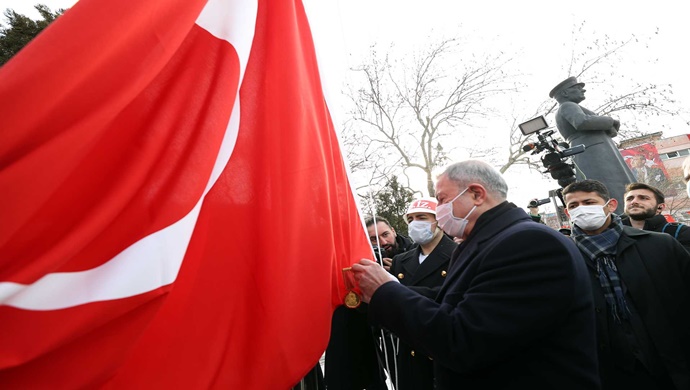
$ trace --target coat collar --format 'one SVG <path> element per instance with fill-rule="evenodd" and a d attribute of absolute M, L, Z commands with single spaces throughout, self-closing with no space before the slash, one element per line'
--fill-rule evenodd
<path fill-rule="evenodd" d="M 652 234 L 648 231 L 638 229 L 627 226 L 623 226 L 623 233 L 619 239 L 617 245 L 616 256 L 619 257 L 624 250 L 631 246 L 635 244 L 635 240 L 637 237 L 646 236 Z"/>
<path fill-rule="evenodd" d="M 668 221 L 666 219 L 663 215 L 659 214 L 645 220 L 644 227 L 643 225 L 643 230 L 656 231 L 660 230 Z M 625 226 L 631 226 L 631 221 L 629 216 L 624 215 L 620 217 L 622 222 Z"/>
<path fill-rule="evenodd" d="M 422 280 L 442 267 L 449 261 L 451 250 L 447 249 L 456 245 L 451 239 L 444 235 L 437 245 L 432 251 L 422 264 L 419 264 L 419 256 L 421 253 L 421 247 L 417 247 L 399 258 L 401 267 L 405 270 L 406 273 L 413 276 L 409 281 L 409 285 L 415 285 L 418 281 Z"/>
<path fill-rule="evenodd" d="M 526 220 L 532 220 L 523 210 L 518 208 L 514 204 L 504 201 L 504 202 L 487 211 L 479 217 L 472 231 L 466 240 L 469 246 L 476 246 L 496 235 L 496 234 L 519 220 L 525 219 Z"/>
<path fill-rule="evenodd" d="M 480 250 L 486 247 L 481 245 L 486 241 L 500 234 L 506 229 L 515 224 L 523 222 L 536 223 L 531 220 L 527 213 L 513 204 L 506 201 L 484 213 L 478 220 L 477 223 L 469 236 L 452 254 L 447 279 L 444 283 L 438 297 L 443 296 L 449 285 L 451 285 L 454 279 L 458 277 L 469 264 L 469 260 L 473 259 Z"/>

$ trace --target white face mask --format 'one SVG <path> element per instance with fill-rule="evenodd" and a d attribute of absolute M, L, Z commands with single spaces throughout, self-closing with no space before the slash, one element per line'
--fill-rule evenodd
<path fill-rule="evenodd" d="M 594 231 L 602 227 L 610 214 L 604 213 L 604 208 L 608 205 L 609 201 L 608 200 L 604 206 L 598 205 L 582 205 L 569 211 L 571 222 L 576 225 L 581 229 L 585 231 Z"/>
<path fill-rule="evenodd" d="M 690 180 L 686 185 L 686 189 L 688 194 L 688 197 L 690 197 Z"/>
<path fill-rule="evenodd" d="M 452 212 L 452 203 L 469 189 L 468 187 L 449 202 L 441 205 L 438 205 L 436 210 L 439 227 L 451 236 L 458 238 L 463 238 L 464 232 L 468 223 L 467 219 L 477 207 L 475 205 L 464 218 L 455 217 Z"/>
<path fill-rule="evenodd" d="M 421 245 L 427 244 L 433 240 L 434 234 L 432 228 L 433 222 L 421 221 L 410 221 L 408 228 L 408 232 L 413 241 Z"/>

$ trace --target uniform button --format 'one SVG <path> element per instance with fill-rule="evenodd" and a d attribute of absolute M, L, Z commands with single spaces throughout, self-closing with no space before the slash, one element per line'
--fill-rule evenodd
<path fill-rule="evenodd" d="M 415 352 L 413 349 L 411 352 L 411 356 L 415 357 L 413 356 L 415 356 Z"/>
<path fill-rule="evenodd" d="M 442 272 L 441 270 L 441 275 L 442 277 L 446 277 L 447 273 L 444 269 Z"/>
<path fill-rule="evenodd" d="M 432 357 L 428 357 L 429 360 L 433 361 L 433 358 Z"/>
<path fill-rule="evenodd" d="M 399 273 L 398 276 L 399 279 L 403 279 L 404 278 L 404 274 L 403 273 Z"/>

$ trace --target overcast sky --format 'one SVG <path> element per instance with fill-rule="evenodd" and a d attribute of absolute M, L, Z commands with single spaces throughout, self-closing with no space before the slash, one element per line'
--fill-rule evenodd
<path fill-rule="evenodd" d="M 562 66 L 569 60 L 573 26 L 585 21 L 587 33 L 619 39 L 627 39 L 634 34 L 645 39 L 651 37 L 647 46 L 637 46 L 636 52 L 617 68 L 622 80 L 632 79 L 647 83 L 671 84 L 675 96 L 683 107 L 690 107 L 690 78 L 687 73 L 686 44 L 688 33 L 687 17 L 690 3 L 686 1 L 657 1 L 644 3 L 606 0 L 570 2 L 540 1 L 518 2 L 513 1 L 475 2 L 443 1 L 343 0 L 305 0 L 307 5 L 321 8 L 321 14 L 328 14 L 327 22 L 320 24 L 312 19 L 314 34 L 334 50 L 330 58 L 344 70 L 357 65 L 365 58 L 371 45 L 376 42 L 383 48 L 393 41 L 398 49 L 404 50 L 424 44 L 431 37 L 462 35 L 487 48 L 516 54 L 515 65 L 525 76 L 524 82 L 529 93 L 523 100 L 535 99 L 535 105 L 545 98 L 552 87 L 566 77 Z M 508 179 L 517 204 L 522 205 L 530 198 L 541 196 L 546 189 L 558 187 L 552 182 L 545 181 L 542 189 L 531 188 L 532 196 L 523 191 L 524 176 Z M 682 118 L 664 118 L 664 135 L 669 136 L 690 133 L 690 116 L 686 114 Z M 38 19 L 38 15 L 32 8 L 33 0 L 0 0 L 0 9 L 11 8 L 18 12 Z M 604 99 L 594 85 L 588 85 L 588 100 L 582 104 L 589 107 Z M 52 9 L 71 7 L 75 0 L 41 0 Z M 492 132 L 490 124 L 483 131 Z M 335 111 L 336 116 L 344 115 Z"/>

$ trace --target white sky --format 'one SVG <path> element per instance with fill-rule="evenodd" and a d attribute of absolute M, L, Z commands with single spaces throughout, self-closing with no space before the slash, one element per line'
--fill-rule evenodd
<path fill-rule="evenodd" d="M 573 26 L 585 20 L 588 29 L 602 36 L 607 35 L 615 39 L 625 39 L 633 34 L 653 37 L 648 48 L 642 48 L 617 70 L 623 76 L 648 83 L 671 84 L 675 96 L 683 107 L 690 108 L 690 78 L 685 70 L 688 29 L 687 18 L 690 2 L 661 0 L 650 2 L 586 0 L 576 2 L 532 1 L 482 1 L 470 2 L 430 0 L 413 2 L 404 0 L 305 0 L 308 6 L 320 7 L 328 17 L 328 22 L 321 24 L 312 21 L 315 38 L 333 47 L 332 63 L 342 70 L 358 65 L 367 55 L 370 45 L 377 43 L 384 49 L 390 41 L 402 49 L 422 45 L 429 36 L 453 36 L 461 31 L 473 40 L 492 49 L 518 54 L 516 58 L 519 71 L 525 74 L 529 92 L 522 99 L 534 99 L 533 108 L 547 96 L 550 89 L 567 76 L 562 69 L 570 54 L 568 47 Z M 511 169 L 507 178 L 511 187 L 509 198 L 522 207 L 532 198 L 545 198 L 547 189 L 555 189 L 558 185 L 553 181 L 541 180 L 538 174 L 525 175 Z M 32 4 L 38 2 L 48 5 L 51 9 L 69 8 L 75 0 L 0 0 L 0 11 L 8 8 L 38 19 Z M 680 118 L 662 118 L 667 126 L 664 135 L 669 136 L 690 133 L 690 114 Z M 587 93 L 588 99 L 583 105 L 592 106 L 604 99 L 593 86 Z M 335 122 L 342 120 L 343 114 L 334 109 Z M 492 128 L 490 124 L 483 130 L 491 135 Z M 499 142 L 507 142 L 507 136 L 503 135 Z M 529 181 L 529 189 L 525 188 L 525 181 Z"/>

